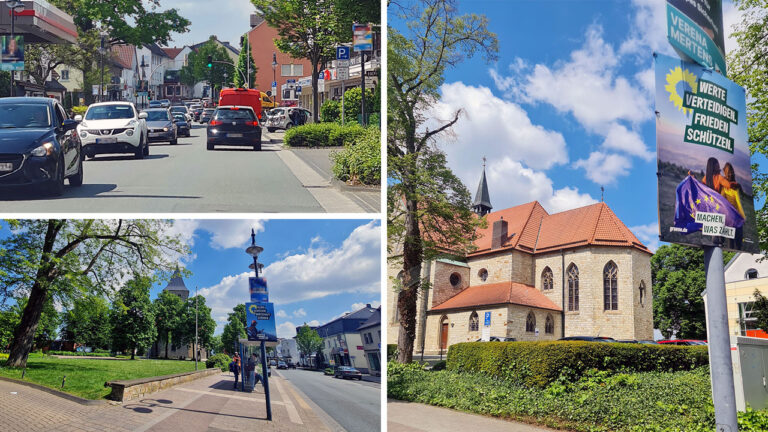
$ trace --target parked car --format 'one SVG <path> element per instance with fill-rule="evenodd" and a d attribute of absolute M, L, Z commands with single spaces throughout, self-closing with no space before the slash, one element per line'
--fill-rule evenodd
<path fill-rule="evenodd" d="M 132 102 L 110 102 L 96 103 L 89 106 L 84 117 L 76 116 L 75 119 L 81 121 L 77 128 L 83 147 L 83 152 L 86 157 L 92 158 L 99 154 L 122 153 L 133 153 L 136 159 L 141 159 L 149 154 L 148 141 L 148 131 L 146 121 L 147 113 L 139 113 Z"/>
<path fill-rule="evenodd" d="M 161 101 L 157 100 L 152 100 L 151 102 L 150 100 L 148 107 L 151 108 L 159 108 L 164 107 L 161 105 L 163 105 Z"/>
<path fill-rule="evenodd" d="M 287 364 L 283 361 L 278 361 L 277 365 L 277 369 L 288 369 L 288 368 Z"/>
<path fill-rule="evenodd" d="M 296 364 L 289 360 L 287 363 L 287 367 L 290 369 L 296 369 Z"/>
<path fill-rule="evenodd" d="M 298 114 L 298 124 L 305 124 L 312 123 L 312 114 L 310 111 L 303 108 L 293 107 L 281 107 L 279 108 L 275 108 L 268 112 L 265 124 L 266 127 L 269 132 L 273 132 L 279 129 L 286 130 L 297 125 L 292 118 L 292 114 L 295 119 Z"/>
<path fill-rule="evenodd" d="M 334 368 L 330 367 L 329 368 L 325 368 L 324 373 L 325 375 L 329 375 L 330 376 L 334 375 Z"/>
<path fill-rule="evenodd" d="M 158 101 L 161 103 L 161 107 L 167 108 L 171 106 L 171 101 L 168 99 L 162 99 Z"/>
<path fill-rule="evenodd" d="M 199 122 L 202 123 L 206 123 L 208 122 L 215 111 L 215 109 L 213 108 L 205 108 L 201 113 L 199 118 Z"/>
<path fill-rule="evenodd" d="M 515 342 L 517 338 L 511 337 L 502 337 L 490 336 L 488 341 L 495 342 L 493 341 L 502 342 Z M 478 342 L 483 342 L 482 338 L 475 341 Z"/>
<path fill-rule="evenodd" d="M 203 110 L 202 105 L 198 104 L 194 104 L 190 106 L 190 112 L 192 116 L 194 121 L 199 121 L 200 116 Z"/>
<path fill-rule="evenodd" d="M 240 146 L 251 146 L 254 151 L 261 151 L 261 128 L 255 113 L 251 107 L 245 106 L 219 106 L 208 123 L 207 132 L 207 150 L 214 150 L 216 145 Z"/>
<path fill-rule="evenodd" d="M 157 142 L 168 141 L 172 146 L 178 143 L 178 132 L 175 121 L 168 108 L 156 108 L 144 111 L 147 115 L 146 119 L 148 131 L 148 142 Z"/>
<path fill-rule="evenodd" d="M 669 345 L 690 346 L 704 346 L 708 345 L 707 341 L 705 340 L 678 339 L 673 340 L 659 340 L 658 343 L 661 344 Z"/>
<path fill-rule="evenodd" d="M 269 362 L 269 366 L 276 366 L 277 364 L 276 360 L 272 359 Z"/>
<path fill-rule="evenodd" d="M 339 378 L 348 379 L 346 378 L 362 380 L 362 373 L 355 368 L 347 366 L 340 366 L 335 369 L 334 373 L 334 377 Z"/>
<path fill-rule="evenodd" d="M 190 128 L 190 123 L 186 117 L 182 113 L 173 114 L 175 121 L 176 119 L 177 132 L 179 136 L 191 137 Z"/>
<path fill-rule="evenodd" d="M 561 341 L 579 341 L 600 342 L 617 342 L 613 338 L 596 336 L 597 337 L 587 336 L 571 336 L 558 339 Z"/>
<path fill-rule="evenodd" d="M 175 115 L 176 114 L 178 113 L 183 114 L 187 122 L 191 121 L 191 115 L 189 111 L 186 106 L 182 105 L 179 105 L 175 106 L 171 106 L 170 109 L 171 113 Z"/>
<path fill-rule="evenodd" d="M 9 97 L 0 99 L 0 185 L 5 187 L 28 186 L 38 187 L 53 195 L 62 195 L 64 188 L 64 180 L 68 178 L 70 186 L 81 186 L 83 181 L 83 170 L 81 141 L 76 131 L 78 123 L 68 118 L 64 109 L 56 99 L 47 98 Z"/>

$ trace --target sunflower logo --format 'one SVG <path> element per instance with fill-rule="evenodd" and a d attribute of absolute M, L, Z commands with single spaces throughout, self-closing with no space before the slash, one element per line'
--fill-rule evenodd
<path fill-rule="evenodd" d="M 686 69 L 684 70 L 679 66 L 669 71 L 671 72 L 666 75 L 667 86 L 666 84 L 665 89 L 669 94 L 669 99 L 679 110 L 683 111 L 686 115 L 690 113 L 692 109 L 684 107 L 682 96 L 678 93 L 677 86 L 680 82 L 686 83 L 691 87 L 691 92 L 695 94 L 697 91 L 697 80 L 695 75 Z"/>

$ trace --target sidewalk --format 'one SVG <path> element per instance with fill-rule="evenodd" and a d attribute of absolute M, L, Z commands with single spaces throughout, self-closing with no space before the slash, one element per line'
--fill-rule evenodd
<path fill-rule="evenodd" d="M 555 430 L 549 428 L 473 414 L 464 413 L 450 409 L 421 404 L 388 399 L 387 408 L 387 432 L 433 432 L 452 430 L 462 430 L 490 432 L 550 432 Z"/>
<path fill-rule="evenodd" d="M 259 384 L 253 393 L 245 393 L 232 390 L 233 381 L 231 374 L 222 373 L 197 380 L 149 395 L 141 399 L 120 404 L 112 403 L 96 406 L 85 406 L 39 390 L 8 382 L 0 382 L 0 430 L 7 431 L 45 430 L 52 431 L 175 431 L 192 432 L 212 430 L 253 430 L 282 432 L 329 431 L 322 419 L 287 381 L 275 375 L 269 380 L 273 421 L 267 421 L 263 389 Z"/>

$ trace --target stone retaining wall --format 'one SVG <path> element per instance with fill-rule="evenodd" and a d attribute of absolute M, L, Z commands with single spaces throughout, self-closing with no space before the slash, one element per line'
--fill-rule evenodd
<path fill-rule="evenodd" d="M 113 388 L 107 399 L 123 402 L 141 398 L 149 394 L 163 390 L 176 385 L 222 372 L 220 368 L 211 368 L 198 371 L 163 376 L 106 382 L 104 386 Z"/>

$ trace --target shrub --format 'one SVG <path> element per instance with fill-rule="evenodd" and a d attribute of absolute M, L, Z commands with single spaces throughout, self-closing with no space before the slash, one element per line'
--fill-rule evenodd
<path fill-rule="evenodd" d="M 340 180 L 353 184 L 380 185 L 381 181 L 381 155 L 380 132 L 378 128 L 372 127 L 364 130 L 363 135 L 359 137 L 358 142 L 353 145 L 350 143 L 346 144 L 344 150 L 332 154 L 331 158 L 333 162 L 332 170 L 335 177 Z"/>
<path fill-rule="evenodd" d="M 445 370 L 446 368 L 446 361 L 444 360 L 440 360 L 432 366 L 432 370 L 434 371 L 438 371 Z"/>
<path fill-rule="evenodd" d="M 86 106 L 73 106 L 72 108 L 73 116 L 76 115 L 84 115 L 87 110 L 88 107 Z"/>
<path fill-rule="evenodd" d="M 671 371 L 688 370 L 708 364 L 707 347 L 672 346 L 637 344 L 607 343 L 560 341 L 558 342 L 497 342 L 491 343 L 475 342 L 455 344 L 449 348 L 447 360 L 447 370 L 459 372 L 476 372 L 530 386 L 544 387 L 564 373 L 574 379 L 580 377 L 588 370 L 593 369 L 615 371 Z"/>
<path fill-rule="evenodd" d="M 331 131 L 328 138 L 330 146 L 340 146 L 351 145 L 358 141 L 366 132 L 365 128 L 355 123 L 348 125 L 334 127 Z"/>
<path fill-rule="evenodd" d="M 398 352 L 397 345 L 395 344 L 387 344 L 387 359 L 391 361 L 392 360 L 396 359 Z"/>
<path fill-rule="evenodd" d="M 308 147 L 329 146 L 329 135 L 333 129 L 340 126 L 333 123 L 317 123 L 298 126 L 290 129 L 285 133 L 284 142 L 286 146 L 293 147 Z"/>
<path fill-rule="evenodd" d="M 326 100 L 322 105 L 320 111 L 321 122 L 336 122 L 340 121 L 341 115 L 341 102 L 334 100 Z"/>
<path fill-rule="evenodd" d="M 224 372 L 229 371 L 229 363 L 231 362 L 231 358 L 226 354 L 220 353 L 214 355 L 206 360 L 206 367 L 211 368 L 215 367 L 220 368 Z"/>
<path fill-rule="evenodd" d="M 345 91 L 344 96 L 344 105 L 345 123 L 350 122 L 356 122 L 361 112 L 361 91 L 360 87 L 354 87 Z M 380 112 L 380 105 L 377 101 L 375 93 L 373 89 L 366 89 L 366 113 Z"/>
<path fill-rule="evenodd" d="M 94 352 L 74 351 L 76 352 L 68 351 L 55 350 L 51 350 L 46 354 L 50 355 L 73 356 L 78 356 L 101 357 L 108 357 L 112 355 L 106 350 L 95 350 Z"/>

